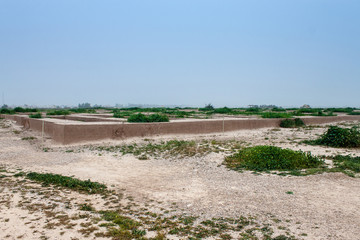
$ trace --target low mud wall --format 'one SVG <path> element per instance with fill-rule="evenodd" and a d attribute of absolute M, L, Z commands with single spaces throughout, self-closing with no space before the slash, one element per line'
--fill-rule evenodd
<path fill-rule="evenodd" d="M 218 133 L 228 131 L 232 131 L 244 129 L 254 129 L 270 127 L 278 127 L 282 119 L 260 119 L 216 120 L 192 121 L 179 121 L 163 123 L 111 123 L 107 122 L 99 123 L 69 123 L 55 122 L 45 119 L 31 119 L 26 116 L 14 115 L 1 115 L 1 117 L 15 121 L 26 129 L 30 129 L 38 131 L 44 130 L 45 134 L 53 138 L 54 141 L 64 144 L 68 144 L 86 141 L 93 141 L 107 139 L 122 139 L 134 137 L 142 137 L 158 135 L 175 134 L 195 134 Z M 306 125 L 329 123 L 348 120 L 360 120 L 360 116 L 337 116 L 333 117 L 306 117 L 302 118 Z"/>
<path fill-rule="evenodd" d="M 120 119 L 112 118 L 108 116 L 107 117 L 99 116 L 90 116 L 82 115 L 84 116 L 72 115 L 54 115 L 49 117 L 49 118 L 58 119 L 63 119 L 76 121 L 85 122 L 121 122 L 126 120 Z"/>

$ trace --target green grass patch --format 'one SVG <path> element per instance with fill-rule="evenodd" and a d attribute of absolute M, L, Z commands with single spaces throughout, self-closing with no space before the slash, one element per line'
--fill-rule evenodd
<path fill-rule="evenodd" d="M 27 178 L 35 181 L 40 182 L 46 185 L 52 184 L 53 185 L 65 187 L 71 189 L 82 192 L 85 192 L 93 194 L 105 193 L 107 187 L 103 184 L 102 184 L 88 180 L 84 181 L 74 178 L 60 175 L 56 174 L 46 174 L 31 172 L 26 175 Z"/>
<path fill-rule="evenodd" d="M 312 145 L 323 145 L 327 146 L 334 147 L 353 148 L 360 147 L 360 134 L 359 127 L 355 126 L 351 128 L 343 128 L 335 126 L 330 126 L 326 132 L 319 138 L 315 140 L 307 140 L 302 142 Z"/>
<path fill-rule="evenodd" d="M 322 166 L 324 162 L 317 157 L 312 155 L 308 152 L 296 151 L 288 149 L 283 149 L 278 147 L 272 146 L 258 146 L 252 147 L 245 148 L 234 154 L 225 158 L 224 164 L 231 169 L 238 170 L 246 169 L 247 170 L 260 171 L 281 170 L 279 171 L 299 170 L 312 168 L 316 168 Z"/>

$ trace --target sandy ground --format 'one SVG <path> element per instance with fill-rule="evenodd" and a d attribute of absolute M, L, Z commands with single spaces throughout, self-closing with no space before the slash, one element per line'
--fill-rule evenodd
<path fill-rule="evenodd" d="M 298 239 L 360 239 L 360 179 L 347 176 L 341 173 L 327 173 L 302 177 L 267 174 L 256 175 L 250 172 L 241 173 L 229 170 L 222 165 L 225 153 L 211 153 L 202 157 L 139 160 L 132 155 L 116 156 L 112 153 L 100 154 L 83 147 L 83 145 L 61 146 L 54 144 L 50 139 L 25 141 L 20 139 L 30 136 L 40 138 L 37 132 L 25 131 L 8 121 L 2 120 L 2 128 L 0 128 L 0 165 L 13 169 L 20 168 L 24 171 L 49 172 L 105 183 L 113 189 L 121 191 L 127 196 L 131 196 L 139 204 L 149 201 L 157 202 L 154 208 L 170 209 L 175 206 L 178 213 L 200 216 L 200 219 L 209 219 L 217 217 L 255 216 L 261 222 L 267 222 L 271 219 L 276 219 L 275 223 L 281 222 L 284 228 Z M 196 139 L 238 140 L 249 146 L 267 144 L 311 152 L 315 155 L 351 154 L 360 157 L 360 150 L 337 149 L 299 144 L 301 140 L 314 138 L 327 130 L 324 125 L 311 128 L 297 129 L 273 129 L 245 130 L 217 135 L 177 136 L 155 137 L 155 141 L 174 139 Z M 44 216 L 34 225 L 25 224 L 30 212 L 19 207 L 20 193 L 9 193 L 9 187 L 3 187 L 0 193 L 4 201 L 5 196 L 9 198 L 7 207 L 1 206 L 0 229 L 0 239 L 38 239 L 44 236 L 50 239 L 82 239 L 86 237 L 78 231 L 80 229 L 47 229 L 40 226 L 47 221 Z M 107 145 L 135 143 L 142 143 L 143 139 L 137 138 L 119 142 L 102 142 L 97 145 Z M 65 152 L 70 149 L 83 149 L 79 152 Z M 92 198 L 87 201 L 94 201 L 101 205 L 101 201 Z M 101 239 L 91 235 L 89 238 Z M 80 219 L 79 224 L 85 221 Z M 341 123 L 345 125 L 352 123 Z"/>

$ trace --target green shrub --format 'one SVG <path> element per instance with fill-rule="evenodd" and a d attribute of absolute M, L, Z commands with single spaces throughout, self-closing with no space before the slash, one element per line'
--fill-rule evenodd
<path fill-rule="evenodd" d="M 296 127 L 300 127 L 305 126 L 305 124 L 301 118 L 296 118 L 294 119 L 295 125 Z"/>
<path fill-rule="evenodd" d="M 355 109 L 353 108 L 348 107 L 346 108 L 327 108 L 326 111 L 335 112 L 340 112 L 349 113 L 353 111 Z"/>
<path fill-rule="evenodd" d="M 130 116 L 127 120 L 129 122 L 148 122 L 148 120 L 147 116 L 141 113 L 137 113 L 139 114 L 134 114 Z"/>
<path fill-rule="evenodd" d="M 301 127 L 305 125 L 301 118 L 296 118 L 294 119 L 285 119 L 280 122 L 280 127 L 284 128 L 288 128 Z"/>
<path fill-rule="evenodd" d="M 346 115 L 360 115 L 360 112 L 350 112 Z"/>
<path fill-rule="evenodd" d="M 204 107 L 204 109 L 209 110 L 214 110 L 214 106 L 210 103 L 208 104 Z"/>
<path fill-rule="evenodd" d="M 279 113 L 267 112 L 263 112 L 265 113 L 261 113 L 262 118 L 288 118 L 292 117 L 292 115 L 288 113 Z"/>
<path fill-rule="evenodd" d="M 329 116 L 335 116 L 337 115 L 332 112 L 331 111 L 326 114 L 321 110 L 320 109 L 317 113 L 309 114 L 312 116 L 326 116 L 324 117 Z"/>
<path fill-rule="evenodd" d="M 84 181 L 74 178 L 64 176 L 56 174 L 44 174 L 32 172 L 31 172 L 26 175 L 27 179 L 28 178 L 35 181 L 41 182 L 45 184 L 52 184 L 72 189 L 79 191 L 84 191 L 90 193 L 102 193 L 106 191 L 106 185 L 95 182 L 91 182 L 90 180 Z"/>
<path fill-rule="evenodd" d="M 71 113 L 67 110 L 54 110 L 47 112 L 46 116 L 47 115 L 68 115 Z"/>
<path fill-rule="evenodd" d="M 292 119 L 285 119 L 280 122 L 280 127 L 285 128 L 291 128 L 295 127 L 295 121 Z"/>
<path fill-rule="evenodd" d="M 360 147 L 360 132 L 358 128 L 357 127 L 347 128 L 342 128 L 335 126 L 330 126 L 326 132 L 318 139 L 310 141 L 305 141 L 305 143 L 313 144 L 318 145 L 324 145 L 332 147 L 343 147 L 347 148 Z"/>
<path fill-rule="evenodd" d="M 261 112 L 261 109 L 259 108 L 251 107 L 253 108 L 248 108 L 247 107 L 246 112 L 255 112 L 253 113 Z"/>
<path fill-rule="evenodd" d="M 123 118 L 131 116 L 133 113 L 134 112 L 128 111 L 114 111 L 113 113 L 113 117 L 116 118 Z"/>
<path fill-rule="evenodd" d="M 37 113 L 35 114 L 31 114 L 30 113 L 29 118 L 42 118 L 42 114 L 41 113 Z"/>
<path fill-rule="evenodd" d="M 134 114 L 129 117 L 127 121 L 130 122 L 169 122 L 169 118 L 165 115 L 156 114 L 146 115 L 145 115 L 141 113 L 137 113 L 139 114 Z"/>
<path fill-rule="evenodd" d="M 272 146 L 258 146 L 252 147 L 245 148 L 241 150 L 237 153 L 233 155 L 226 157 L 224 162 L 226 166 L 232 169 L 237 170 L 244 169 L 257 171 L 280 170 L 298 170 L 310 168 L 314 168 L 323 165 L 323 161 L 309 153 L 287 149 L 283 149 L 278 147 Z"/>
<path fill-rule="evenodd" d="M 3 107 L 0 111 L 0 114 L 15 114 L 15 111 L 10 109 L 4 108 Z"/>
<path fill-rule="evenodd" d="M 271 111 L 276 112 L 286 112 L 286 109 L 277 107 L 274 107 L 274 109 L 273 107 Z"/>
<path fill-rule="evenodd" d="M 96 113 L 96 110 L 95 109 L 85 108 L 73 108 L 68 110 L 71 112 L 78 113 Z"/>
<path fill-rule="evenodd" d="M 38 110 L 34 108 L 29 108 L 15 107 L 14 110 L 16 112 L 37 112 Z"/>
<path fill-rule="evenodd" d="M 225 107 L 223 108 L 218 108 L 214 110 L 214 113 L 225 114 L 231 113 L 232 111 L 232 109 Z"/>
<path fill-rule="evenodd" d="M 169 122 L 169 118 L 165 115 L 156 114 L 152 114 L 147 116 L 148 120 L 148 122 Z"/>

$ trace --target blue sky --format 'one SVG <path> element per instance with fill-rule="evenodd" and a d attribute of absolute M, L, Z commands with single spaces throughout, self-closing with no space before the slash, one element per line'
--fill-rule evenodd
<path fill-rule="evenodd" d="M 113 105 L 117 103 L 174 104 L 193 106 L 204 106 L 207 102 L 219 107 L 226 106 L 234 107 L 252 104 L 273 104 L 283 106 L 299 106 L 306 103 L 312 106 L 349 106 L 360 107 L 359 95 L 360 81 L 360 1 L 342 0 L 247 0 L 162 0 L 131 0 L 127 1 L 109 0 L 52 0 L 0 0 L 0 92 L 5 94 L 5 103 L 11 105 L 76 105 L 83 102 Z"/>

